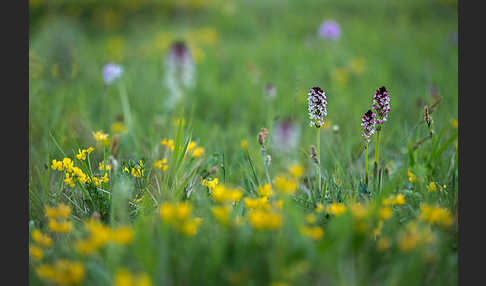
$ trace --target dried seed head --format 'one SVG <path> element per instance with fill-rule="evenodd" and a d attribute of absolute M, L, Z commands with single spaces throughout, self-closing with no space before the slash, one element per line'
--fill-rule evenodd
<path fill-rule="evenodd" d="M 313 127 L 320 128 L 324 123 L 324 117 L 327 116 L 327 100 L 324 91 L 319 87 L 314 87 L 309 90 L 308 96 L 308 109 L 310 121 L 310 126 Z"/>
<path fill-rule="evenodd" d="M 430 128 L 431 124 L 431 120 L 429 112 L 429 107 L 426 105 L 424 108 L 424 119 L 428 127 Z"/>
<path fill-rule="evenodd" d="M 119 135 L 117 134 L 116 133 L 113 137 L 113 141 L 112 145 L 111 152 L 110 152 L 112 156 L 115 156 L 117 151 L 119 140 Z"/>
<path fill-rule="evenodd" d="M 371 136 L 375 133 L 376 127 L 376 123 L 375 114 L 370 110 L 369 110 L 363 115 L 361 125 L 362 132 L 361 134 L 365 140 L 366 143 L 369 143 L 370 139 Z"/>
<path fill-rule="evenodd" d="M 263 149 L 264 147 L 264 136 L 262 132 L 259 132 L 257 138 L 257 140 L 259 144 Z"/>
<path fill-rule="evenodd" d="M 384 86 L 383 86 L 377 90 L 376 91 L 373 100 L 372 108 L 374 109 L 376 117 L 376 122 L 378 126 L 376 127 L 380 128 L 384 123 L 387 119 L 389 111 L 391 110 L 390 105 L 390 97 L 388 92 Z"/>

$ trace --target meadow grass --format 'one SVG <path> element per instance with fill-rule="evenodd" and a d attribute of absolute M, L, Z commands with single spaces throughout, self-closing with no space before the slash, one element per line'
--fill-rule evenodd
<path fill-rule="evenodd" d="M 458 135 L 457 122 L 458 64 L 457 44 L 449 39 L 457 29 L 457 10 L 455 1 L 207 1 L 182 1 L 179 7 L 172 1 L 140 1 L 137 5 L 122 1 L 113 10 L 101 5 L 58 4 L 47 6 L 31 0 L 29 66 L 29 185 L 30 285 L 454 285 L 457 281 Z M 164 83 L 166 55 L 172 42 L 184 40 L 195 58 L 195 84 L 171 110 L 165 106 L 171 95 Z M 365 144 L 360 131 L 361 117 L 371 106 L 375 90 L 384 85 L 391 95 L 391 112 L 380 133 L 380 165 L 374 170 L 376 134 L 368 146 L 369 183 L 365 182 Z M 307 98 L 310 87 L 319 86 L 326 92 L 328 117 L 319 132 L 309 126 Z M 295 146 L 286 151 L 276 147 L 280 123 L 288 118 L 297 128 Z M 320 24 L 329 18 L 338 21 L 342 31 L 338 40 L 322 39 L 316 34 Z M 109 61 L 122 65 L 124 74 L 111 84 L 104 84 L 101 70 Z M 309 146 L 319 144 L 317 166 Z M 272 98 L 264 90 L 271 83 L 277 94 Z M 424 119 L 424 106 L 429 106 L 430 127 Z M 93 134 L 98 131 L 108 135 L 106 142 Z"/>

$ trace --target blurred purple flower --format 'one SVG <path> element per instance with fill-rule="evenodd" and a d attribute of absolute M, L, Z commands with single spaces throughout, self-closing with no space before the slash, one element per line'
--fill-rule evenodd
<path fill-rule="evenodd" d="M 169 108 L 171 107 L 183 97 L 184 91 L 189 89 L 194 86 L 195 68 L 192 54 L 186 43 L 182 41 L 176 41 L 171 46 L 165 58 L 165 83 L 170 92 L 170 96 L 166 102 Z"/>
<path fill-rule="evenodd" d="M 271 98 L 274 98 L 276 95 L 276 87 L 272 84 L 267 84 L 265 87 L 265 94 Z"/>
<path fill-rule="evenodd" d="M 285 120 L 281 121 L 276 124 L 272 133 L 272 145 L 280 152 L 290 152 L 295 149 L 298 143 L 300 136 L 300 127 L 294 122 L 290 119 Z"/>
<path fill-rule="evenodd" d="M 341 31 L 340 25 L 335 21 L 333 20 L 327 20 L 320 25 L 318 32 L 319 36 L 333 40 L 335 40 L 340 37 Z"/>
<path fill-rule="evenodd" d="M 107 63 L 103 68 L 102 73 L 103 79 L 106 85 L 109 85 L 123 74 L 123 66 L 112 63 Z"/>

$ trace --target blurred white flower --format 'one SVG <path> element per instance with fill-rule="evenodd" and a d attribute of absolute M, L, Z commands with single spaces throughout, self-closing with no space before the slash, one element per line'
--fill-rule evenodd
<path fill-rule="evenodd" d="M 106 85 L 109 85 L 114 81 L 122 76 L 123 72 L 123 66 L 112 63 L 107 63 L 103 68 L 102 73 L 103 79 Z"/>

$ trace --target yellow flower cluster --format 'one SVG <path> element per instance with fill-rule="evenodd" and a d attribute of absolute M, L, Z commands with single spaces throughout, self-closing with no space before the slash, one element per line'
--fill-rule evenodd
<path fill-rule="evenodd" d="M 124 134 L 128 133 L 128 130 L 126 126 L 120 121 L 116 121 L 118 122 L 113 123 L 111 127 L 112 132 L 116 134 L 117 133 Z"/>
<path fill-rule="evenodd" d="M 112 167 L 110 164 L 106 164 L 106 166 L 102 160 L 100 163 L 99 161 L 99 170 L 102 171 L 107 170 L 105 171 L 110 171 Z"/>
<path fill-rule="evenodd" d="M 51 247 L 52 245 L 52 240 L 47 234 L 43 234 L 40 230 L 36 229 L 35 228 L 32 232 L 32 239 L 34 242 L 29 248 L 29 253 L 31 257 L 37 260 L 39 260 L 43 258 L 43 247 Z"/>
<path fill-rule="evenodd" d="M 277 190 L 278 190 L 282 193 L 289 195 L 293 195 L 297 189 L 297 181 L 295 178 L 287 176 L 283 174 L 280 174 L 274 177 L 274 184 Z"/>
<path fill-rule="evenodd" d="M 52 159 L 52 163 L 51 167 L 53 170 L 62 171 L 67 170 L 65 171 L 71 172 L 74 165 L 74 163 L 70 158 L 66 157 L 61 161 L 53 160 Z"/>
<path fill-rule="evenodd" d="M 232 206 L 227 204 L 225 205 L 215 206 L 211 208 L 211 211 L 217 220 L 221 223 L 227 225 L 225 224 L 229 224 L 230 220 L 230 215 L 232 210 Z"/>
<path fill-rule="evenodd" d="M 437 191 L 437 187 L 439 190 L 439 192 L 443 192 L 444 190 L 445 188 L 446 190 L 446 185 L 440 186 L 439 184 L 438 188 L 436 183 L 432 181 L 433 182 L 431 182 L 427 185 L 426 186 L 428 192 L 433 192 Z"/>
<path fill-rule="evenodd" d="M 404 196 L 401 194 L 400 194 L 393 196 L 393 195 L 387 198 L 382 200 L 382 205 L 386 206 L 399 205 L 404 205 L 406 202 Z"/>
<path fill-rule="evenodd" d="M 270 205 L 268 201 L 268 197 L 264 196 L 263 197 L 255 198 L 244 198 L 245 207 L 249 209 L 262 209 L 266 210 L 270 209 Z"/>
<path fill-rule="evenodd" d="M 431 228 L 420 227 L 416 221 L 412 221 L 406 226 L 406 230 L 401 235 L 399 238 L 398 245 L 402 251 L 407 252 L 412 250 L 421 245 L 430 244 L 435 242 L 436 238 L 430 229 Z"/>
<path fill-rule="evenodd" d="M 96 142 L 102 143 L 104 146 L 108 146 L 110 143 L 109 139 L 109 135 L 105 133 L 102 132 L 104 131 L 95 131 L 97 132 L 92 132 L 93 138 L 94 138 Z"/>
<path fill-rule="evenodd" d="M 175 147 L 175 144 L 173 139 L 169 139 L 163 138 L 160 143 L 162 146 L 166 146 L 170 151 L 174 151 Z"/>
<path fill-rule="evenodd" d="M 346 206 L 342 203 L 332 203 L 332 204 L 327 206 L 326 209 L 326 213 L 338 216 L 345 213 L 346 211 Z"/>
<path fill-rule="evenodd" d="M 273 195 L 273 193 L 272 188 L 270 184 L 267 183 L 262 186 L 258 186 L 258 194 L 263 197 L 268 197 L 272 195 Z"/>
<path fill-rule="evenodd" d="M 274 179 L 274 184 L 277 190 L 284 194 L 293 195 L 296 191 L 298 186 L 298 182 L 300 178 L 304 173 L 304 168 L 298 164 L 292 164 L 288 169 L 288 174 L 278 174 Z"/>
<path fill-rule="evenodd" d="M 155 167 L 159 169 L 160 169 L 165 172 L 166 170 L 167 172 L 168 167 L 167 162 L 168 162 L 166 158 L 161 159 L 163 160 L 157 160 L 154 164 Z"/>
<path fill-rule="evenodd" d="M 324 231 L 322 227 L 315 225 L 317 221 L 316 215 L 313 213 L 309 213 L 305 218 L 306 222 L 306 225 L 302 226 L 300 229 L 300 233 L 314 240 L 319 240 L 323 237 L 324 233 Z"/>
<path fill-rule="evenodd" d="M 89 147 L 88 149 L 78 149 L 78 154 L 76 156 L 77 159 L 80 160 L 86 160 L 87 155 L 88 155 L 95 150 L 94 149 L 93 147 Z"/>
<path fill-rule="evenodd" d="M 215 178 L 211 180 L 204 179 L 201 184 L 204 186 L 206 186 L 210 191 L 214 189 L 218 184 L 219 183 L 219 179 L 217 178 Z"/>
<path fill-rule="evenodd" d="M 136 178 L 141 178 L 144 174 L 144 164 L 142 160 L 139 160 L 139 163 L 137 164 L 129 170 L 126 166 L 124 169 L 124 172 L 131 173 L 132 176 Z"/>
<path fill-rule="evenodd" d="M 45 213 L 48 218 L 48 226 L 51 231 L 61 233 L 70 233 L 73 227 L 73 223 L 67 220 L 71 212 L 71 207 L 64 204 L 59 204 L 56 208 L 47 206 L 45 208 Z"/>
<path fill-rule="evenodd" d="M 42 279 L 54 284 L 61 285 L 74 285 L 78 284 L 83 281 L 85 275 L 85 271 L 84 266 L 79 262 L 62 259 L 55 261 L 54 265 L 46 264 L 42 264 L 38 266 L 35 270 L 38 276 Z"/>
<path fill-rule="evenodd" d="M 114 286 L 151 286 L 152 282 L 149 276 L 145 273 L 134 275 L 127 270 L 122 268 L 117 271 L 114 278 Z"/>
<path fill-rule="evenodd" d="M 313 239 L 314 240 L 319 240 L 323 237 L 324 233 L 324 231 L 321 227 L 317 226 L 304 226 L 300 228 L 300 232 L 304 235 Z"/>
<path fill-rule="evenodd" d="M 418 180 L 415 174 L 412 173 L 410 169 L 408 169 L 407 172 L 407 174 L 409 181 L 413 183 L 414 182 L 418 181 Z"/>
<path fill-rule="evenodd" d="M 163 221 L 173 226 L 180 232 L 188 236 L 193 236 L 197 234 L 197 230 L 202 219 L 198 217 L 194 218 L 191 218 L 192 211 L 192 207 L 189 203 L 185 202 L 181 202 L 179 203 L 163 203 L 160 207 L 160 215 Z"/>
<path fill-rule="evenodd" d="M 236 188 L 231 188 L 227 187 L 222 184 L 217 184 L 212 190 L 210 194 L 215 201 L 219 203 L 227 203 L 238 202 L 241 198 L 243 194 L 242 191 Z"/>
<path fill-rule="evenodd" d="M 445 227 L 450 227 L 453 223 L 453 219 L 450 213 L 447 209 L 442 208 L 438 206 L 433 206 L 424 204 L 420 206 L 421 212 L 419 216 L 419 219 L 425 222 L 438 225 Z"/>
<path fill-rule="evenodd" d="M 102 182 L 103 183 L 107 183 L 109 180 L 107 172 L 101 177 L 94 177 L 93 175 L 93 180 L 78 167 L 74 165 L 73 161 L 67 157 L 62 160 L 63 161 L 52 160 L 51 168 L 58 171 L 66 171 L 64 181 L 64 183 L 69 185 L 72 189 L 75 185 L 76 180 L 83 184 L 89 183 L 93 182 L 96 186 L 100 186 Z M 94 149 L 91 147 L 86 150 L 78 150 L 81 152 L 76 156 L 81 160 L 85 160 L 87 154 L 91 153 Z M 105 167 L 102 161 L 99 166 L 103 166 L 107 171 L 112 167 Z"/>
<path fill-rule="evenodd" d="M 278 213 L 271 211 L 259 209 L 254 209 L 249 212 L 248 219 L 252 227 L 258 230 L 277 229 L 281 227 L 282 223 L 282 216 Z"/>
<path fill-rule="evenodd" d="M 188 144 L 187 148 L 186 153 L 187 154 L 193 153 L 190 155 L 194 158 L 198 158 L 204 155 L 205 150 L 201 147 L 198 147 L 196 142 L 192 141 Z"/>
<path fill-rule="evenodd" d="M 40 247 L 35 245 L 31 245 L 29 248 L 29 254 L 33 259 L 40 260 L 43 258 L 43 249 Z"/>
<path fill-rule="evenodd" d="M 126 226 L 122 226 L 112 229 L 97 220 L 92 219 L 85 222 L 84 226 L 87 231 L 89 235 L 86 239 L 82 239 L 76 242 L 75 246 L 78 252 L 84 255 L 89 255 L 93 253 L 107 245 L 108 243 L 112 242 L 119 245 L 124 245 L 128 244 L 132 242 L 134 238 L 134 232 L 130 227 Z"/>

